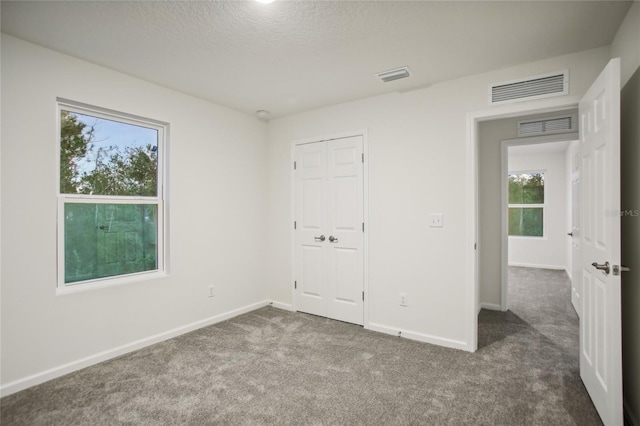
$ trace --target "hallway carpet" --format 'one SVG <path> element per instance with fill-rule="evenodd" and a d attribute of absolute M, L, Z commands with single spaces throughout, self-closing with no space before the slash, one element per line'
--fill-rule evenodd
<path fill-rule="evenodd" d="M 65 376 L 1 399 L 1 425 L 122 425 L 208 424 L 239 425 L 283 424 L 294 425 L 444 425 L 597 425 L 601 423 L 578 375 L 578 319 L 569 302 L 569 282 L 564 272 L 519 268 L 510 269 L 510 310 L 506 312 L 481 311 L 479 319 L 479 350 L 474 354 L 365 330 L 361 327 L 301 313 L 293 313 L 268 307 L 213 325 Z"/>

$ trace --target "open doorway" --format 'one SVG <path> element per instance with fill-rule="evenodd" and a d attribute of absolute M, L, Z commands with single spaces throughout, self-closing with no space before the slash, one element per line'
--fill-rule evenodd
<path fill-rule="evenodd" d="M 580 377 L 605 424 L 622 424 L 622 385 L 621 304 L 620 300 L 622 267 L 621 262 L 620 178 L 620 58 L 615 58 L 610 61 L 579 101 L 579 114 L 581 126 L 579 147 L 577 159 L 579 163 L 579 238 L 580 248 L 578 259 L 581 275 L 573 279 L 581 283 L 582 289 L 579 335 Z M 477 336 L 470 335 L 469 347 L 474 351 L 478 346 L 478 313 L 486 302 L 482 303 L 484 286 L 480 278 L 484 265 L 483 258 L 487 248 L 502 252 L 504 248 L 499 237 L 496 245 L 482 249 L 484 235 L 489 235 L 482 222 L 483 218 L 496 219 L 483 211 L 483 206 L 492 205 L 483 198 L 483 191 L 492 186 L 482 181 L 483 170 L 491 170 L 484 162 L 485 158 L 495 159 L 495 148 L 489 144 L 489 154 L 484 153 L 480 127 L 483 122 L 498 118 L 533 113 L 534 109 L 511 107 L 496 111 L 481 111 L 467 116 L 468 142 L 467 163 L 469 167 L 468 180 L 471 189 L 468 193 L 469 210 L 468 217 L 470 243 L 467 257 L 471 266 L 468 270 L 470 289 L 468 300 L 470 312 L 468 329 Z M 555 108 L 558 104 L 543 103 L 537 111 L 558 111 L 565 108 Z M 500 298 L 500 304 L 505 303 L 506 298 Z M 500 187 L 496 186 L 498 194 L 502 192 Z M 488 265 L 495 268 L 499 263 Z"/>
<path fill-rule="evenodd" d="M 579 280 L 572 279 L 575 252 L 577 240 L 572 238 L 577 216 L 577 163 L 576 159 L 577 143 L 572 132 L 567 134 L 502 141 L 503 166 L 502 171 L 502 213 L 503 245 L 507 257 L 502 259 L 502 275 L 501 290 L 502 304 L 506 305 L 506 309 L 510 308 L 509 288 L 514 275 L 523 276 L 523 271 L 535 273 L 544 273 L 548 271 L 559 271 L 567 274 L 572 283 L 571 294 L 574 305 L 578 311 Z"/>
<path fill-rule="evenodd" d="M 571 163 L 571 141 L 578 139 L 575 109 L 540 114 L 496 119 L 478 123 L 478 270 L 480 307 L 487 309 L 506 311 L 508 307 L 508 264 L 513 266 L 565 270 L 571 277 L 571 238 L 567 235 L 571 229 L 571 191 L 568 185 L 567 162 Z M 513 181 L 518 182 L 521 198 L 509 200 L 509 174 L 515 175 Z M 534 187 L 531 191 L 537 191 L 537 197 L 521 197 L 526 187 Z M 512 190 L 516 190 L 518 185 L 512 185 Z"/>

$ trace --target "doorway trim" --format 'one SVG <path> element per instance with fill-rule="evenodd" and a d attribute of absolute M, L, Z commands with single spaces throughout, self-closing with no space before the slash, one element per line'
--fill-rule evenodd
<path fill-rule="evenodd" d="M 298 306 L 295 287 L 294 286 L 295 276 L 295 232 L 293 224 L 295 220 L 295 175 L 294 164 L 296 156 L 296 146 L 312 143 L 352 137 L 361 136 L 363 140 L 363 216 L 364 223 L 363 242 L 363 289 L 365 294 L 363 302 L 363 327 L 368 330 L 369 326 L 369 261 L 369 252 L 368 248 L 369 234 L 369 166 L 370 158 L 367 128 L 328 134 L 326 135 L 292 140 L 290 150 L 290 222 L 290 257 L 292 261 L 290 266 L 292 311 L 298 311 Z"/>
<path fill-rule="evenodd" d="M 480 122 L 498 119 L 545 113 L 577 108 L 580 98 L 576 96 L 563 96 L 557 98 L 553 98 L 489 108 L 467 113 L 466 124 L 466 165 L 467 173 L 466 177 L 467 187 L 467 248 L 465 255 L 467 270 L 466 313 L 467 311 L 466 330 L 466 351 L 475 352 L 478 347 L 478 316 L 480 309 L 478 248 L 478 182 L 478 126 Z"/>
<path fill-rule="evenodd" d="M 508 219 L 507 212 L 508 204 L 507 195 L 505 189 L 507 185 L 507 174 L 509 173 L 508 162 L 508 148 L 516 146 L 541 145 L 547 143 L 561 142 L 578 140 L 579 134 L 576 132 L 552 135 L 511 139 L 501 141 L 501 245 L 501 299 L 500 308 L 503 312 L 508 310 L 508 256 L 509 238 L 507 230 L 507 225 Z"/>

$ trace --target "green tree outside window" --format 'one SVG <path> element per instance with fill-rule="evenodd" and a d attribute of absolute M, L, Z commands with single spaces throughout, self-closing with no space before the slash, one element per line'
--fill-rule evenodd
<path fill-rule="evenodd" d="M 513 236 L 518 236 L 541 237 L 544 235 L 544 173 L 540 172 L 533 173 L 510 173 L 508 176 L 508 235 Z"/>
<path fill-rule="evenodd" d="M 65 285 L 96 279 L 154 270 L 158 269 L 158 157 L 159 133 L 157 129 L 63 109 L 60 113 L 60 193 L 64 203 L 64 281 Z"/>

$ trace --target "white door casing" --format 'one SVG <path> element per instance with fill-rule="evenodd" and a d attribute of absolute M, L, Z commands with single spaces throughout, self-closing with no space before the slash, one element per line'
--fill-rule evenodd
<path fill-rule="evenodd" d="M 364 321 L 364 232 L 363 228 L 364 214 L 363 136 L 353 136 L 297 145 L 295 149 L 295 200 L 294 275 L 296 283 L 294 298 L 297 310 L 361 325 Z"/>
<path fill-rule="evenodd" d="M 620 92 L 620 59 L 612 59 L 579 103 L 580 125 L 580 229 L 581 275 L 582 283 L 581 296 L 582 302 L 580 322 L 580 374 L 590 396 L 605 425 L 623 425 L 621 330 L 621 278 L 614 268 L 619 267 L 621 258 L 620 237 L 620 165 Z M 597 264 L 604 270 L 608 265 L 609 271 L 598 269 L 592 264 Z"/>
<path fill-rule="evenodd" d="M 571 254 L 572 258 L 571 267 L 571 302 L 579 318 L 581 314 L 581 282 L 582 284 L 581 273 L 582 267 L 580 263 L 580 231 L 579 214 L 580 186 L 579 171 L 580 157 L 578 151 L 572 158 L 571 182 Z"/>

